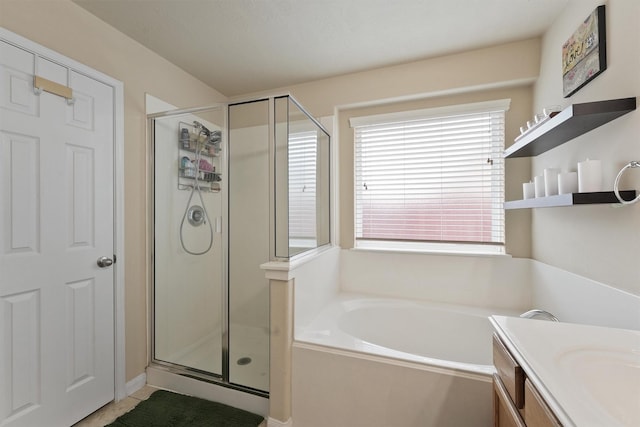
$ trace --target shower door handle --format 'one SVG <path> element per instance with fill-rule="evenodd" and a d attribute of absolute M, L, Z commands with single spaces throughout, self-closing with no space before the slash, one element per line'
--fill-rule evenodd
<path fill-rule="evenodd" d="M 100 268 L 105 268 L 110 266 L 113 264 L 113 260 L 111 258 L 104 256 L 99 258 L 98 257 L 97 264 Z"/>

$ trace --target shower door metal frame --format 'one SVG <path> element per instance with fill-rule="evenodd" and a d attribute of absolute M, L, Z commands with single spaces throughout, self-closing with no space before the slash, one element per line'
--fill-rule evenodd
<path fill-rule="evenodd" d="M 227 108 L 231 106 L 263 101 L 268 101 L 269 117 L 268 130 L 269 138 L 268 143 L 269 151 L 268 155 L 269 169 L 269 186 L 270 190 L 269 199 L 269 261 L 282 262 L 288 262 L 300 255 L 308 254 L 308 251 L 288 258 L 276 256 L 276 184 L 276 137 L 275 114 L 275 105 L 276 99 L 287 98 L 291 101 L 317 126 L 329 137 L 329 141 L 331 141 L 331 135 L 323 125 L 304 108 L 290 92 L 280 92 L 259 97 L 251 98 L 239 98 L 226 104 Z M 311 250 L 317 250 L 326 246 L 332 245 L 333 239 L 333 221 L 331 197 L 329 197 L 329 205 L 327 208 L 329 212 L 329 243 Z M 333 163 L 331 142 L 329 142 L 329 163 L 331 169 Z M 332 181 L 332 176 L 329 172 L 329 183 L 328 183 L 330 194 L 333 194 Z M 287 132 L 289 132 L 289 125 L 287 122 Z"/>
<path fill-rule="evenodd" d="M 228 174 L 228 111 L 229 103 L 221 103 L 197 108 L 179 109 L 156 113 L 147 115 L 149 162 L 148 168 L 149 172 L 149 238 L 150 267 L 149 272 L 150 283 L 149 290 L 150 305 L 149 312 L 149 322 L 150 326 L 148 348 L 150 349 L 148 361 L 149 365 L 175 374 L 194 378 L 217 385 L 267 398 L 269 393 L 229 382 L 229 319 L 228 304 L 229 300 L 228 261 L 228 248 L 226 244 L 222 251 L 222 276 L 221 305 L 222 374 L 218 374 L 204 371 L 186 366 L 160 360 L 155 358 L 155 213 L 155 132 L 154 123 L 156 119 L 187 114 L 195 114 L 209 111 L 219 108 L 223 113 L 223 118 L 226 128 L 222 129 L 221 150 L 222 155 L 221 164 L 225 164 L 226 170 L 222 172 Z M 223 179 L 221 184 L 222 202 L 222 242 L 228 242 L 228 179 Z"/>
<path fill-rule="evenodd" d="M 301 111 L 319 128 L 329 137 L 328 158 L 329 156 L 329 169 L 333 163 L 332 154 L 331 135 L 323 125 L 314 117 L 289 93 L 283 93 L 268 97 L 270 102 L 269 109 L 270 130 L 269 135 L 269 156 L 270 178 L 270 244 L 270 260 L 278 262 L 289 262 L 301 256 L 307 255 L 312 251 L 317 251 L 332 245 L 333 239 L 332 202 L 331 204 L 332 184 L 332 174 L 329 172 L 329 197 L 327 209 L 329 213 L 329 220 L 328 225 L 329 241 L 327 244 L 302 252 L 293 256 L 285 257 L 278 257 L 276 254 L 276 191 L 276 137 L 275 114 L 275 105 L 276 99 L 287 98 Z M 287 119 L 287 135 L 291 129 L 289 128 L 290 124 Z M 287 117 L 289 117 L 289 104 L 287 104 Z"/>
<path fill-rule="evenodd" d="M 225 103 L 219 103 L 201 107 L 171 110 L 147 115 L 148 144 L 149 158 L 148 170 L 149 184 L 149 216 L 148 239 L 150 259 L 149 276 L 149 298 L 150 303 L 149 316 L 149 339 L 148 346 L 150 350 L 148 360 L 150 365 L 176 374 L 194 378 L 221 386 L 263 397 L 269 397 L 269 392 L 263 391 L 229 382 L 230 345 L 229 328 L 229 256 L 228 252 L 229 236 L 229 147 L 229 107 L 254 102 L 268 101 L 268 139 L 269 208 L 269 261 L 290 262 L 292 258 L 276 258 L 275 237 L 275 212 L 276 206 L 275 185 L 276 161 L 275 148 L 275 101 L 279 98 L 288 98 L 316 125 L 331 138 L 329 133 L 321 123 L 308 113 L 306 109 L 288 92 L 280 93 L 250 98 L 241 98 Z M 154 121 L 159 118 L 199 113 L 212 110 L 219 107 L 223 112 L 223 121 L 227 127 L 222 130 L 222 149 L 223 157 L 221 161 L 225 166 L 226 179 L 222 179 L 222 241 L 226 243 L 222 251 L 222 282 L 221 299 L 225 302 L 221 307 L 222 325 L 222 374 L 220 375 L 156 359 L 155 354 L 155 177 L 155 136 Z M 329 219 L 329 246 L 332 242 L 333 222 Z M 331 143 L 329 143 L 329 161 L 331 166 Z M 331 194 L 331 174 L 329 174 L 329 190 Z M 331 196 L 328 208 L 331 217 Z"/>

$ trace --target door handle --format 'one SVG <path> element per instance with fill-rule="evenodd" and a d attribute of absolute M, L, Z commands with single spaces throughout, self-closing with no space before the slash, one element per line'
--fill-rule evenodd
<path fill-rule="evenodd" d="M 113 264 L 113 260 L 111 258 L 104 256 L 99 258 L 98 257 L 97 264 L 100 268 L 105 268 L 110 266 Z"/>

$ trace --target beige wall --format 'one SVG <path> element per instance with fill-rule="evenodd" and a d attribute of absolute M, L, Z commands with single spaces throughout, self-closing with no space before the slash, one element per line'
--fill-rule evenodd
<path fill-rule="evenodd" d="M 268 281 L 259 266 L 269 261 L 269 201 L 269 129 L 266 125 L 238 128 L 235 123 L 235 117 L 241 117 L 245 111 L 245 105 L 232 108 L 230 113 L 231 121 L 229 132 L 229 161 L 234 167 L 230 169 L 228 174 L 229 196 L 229 235 L 232 236 L 228 252 L 229 284 L 229 319 L 231 328 L 238 326 L 257 328 L 266 327 L 269 322 L 269 293 Z M 231 333 L 233 347 L 238 336 Z M 268 112 L 268 106 L 264 103 L 264 113 Z M 268 120 L 268 114 L 263 114 L 264 120 Z"/>
<path fill-rule="evenodd" d="M 147 92 L 180 107 L 203 105 L 223 101 L 225 97 L 183 71 L 106 24 L 68 0 L 0 0 L 0 26 L 124 82 L 125 144 L 125 253 L 126 378 L 130 380 L 143 372 L 147 364 L 146 346 L 148 257 L 146 251 L 147 236 L 146 207 L 146 168 L 147 160 L 145 98 Z"/>
<path fill-rule="evenodd" d="M 608 205 L 597 205 L 569 208 L 539 209 L 532 212 L 533 258 L 541 261 L 636 294 L 640 294 L 640 271 L 636 265 L 640 252 L 640 203 L 626 208 L 615 208 Z M 638 96 L 640 91 L 640 3 L 636 0 L 609 0 L 606 4 L 607 45 L 608 69 L 568 99 L 562 98 L 561 61 L 561 45 L 602 0 L 571 0 L 563 13 L 543 38 L 540 77 L 534 92 L 534 109 L 539 112 L 546 105 L 575 103 Z M 533 173 L 540 174 L 545 167 L 556 167 L 566 170 L 576 170 L 576 163 L 589 158 L 602 160 L 605 189 L 611 190 L 616 175 L 623 165 L 632 160 L 640 160 L 640 113 L 634 111 L 587 134 L 533 159 Z M 636 169 L 626 172 L 621 188 L 640 189 L 640 172 Z"/>
<path fill-rule="evenodd" d="M 538 76 L 540 39 L 530 39 L 522 41 L 404 64 L 345 75 L 277 89 L 268 93 L 288 91 L 315 117 L 333 115 L 336 108 L 394 100 L 418 99 L 499 87 L 525 85 L 533 83 Z"/>

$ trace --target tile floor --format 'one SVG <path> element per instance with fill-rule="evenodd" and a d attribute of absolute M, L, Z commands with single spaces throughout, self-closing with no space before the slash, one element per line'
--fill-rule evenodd
<path fill-rule="evenodd" d="M 118 402 L 111 402 L 79 422 L 73 425 L 73 427 L 103 427 L 113 422 L 114 420 L 132 409 L 140 402 L 147 399 L 157 388 L 147 385 L 145 386 L 128 397 Z"/>

